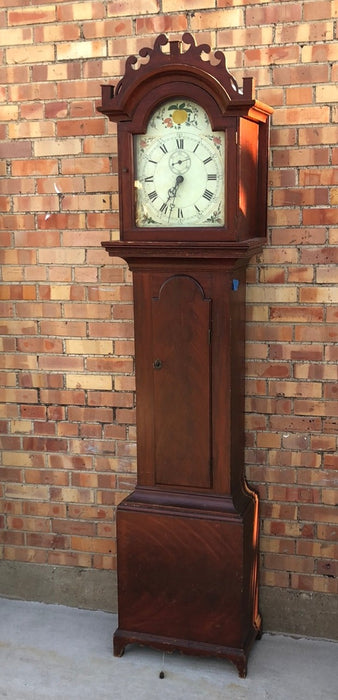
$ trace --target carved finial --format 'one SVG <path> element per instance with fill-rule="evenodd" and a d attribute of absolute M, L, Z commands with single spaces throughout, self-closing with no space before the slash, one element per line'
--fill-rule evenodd
<path fill-rule="evenodd" d="M 197 70 L 201 78 L 210 82 L 213 78 L 223 87 L 230 108 L 241 105 L 246 106 L 254 103 L 253 97 L 252 78 L 245 78 L 243 82 L 243 89 L 241 90 L 236 81 L 226 68 L 225 54 L 217 49 L 211 57 L 211 47 L 205 43 L 197 45 L 194 38 L 190 33 L 186 32 L 182 37 L 182 41 L 170 41 L 165 34 L 161 34 L 156 38 L 153 48 L 143 47 L 139 52 L 139 59 L 136 55 L 128 57 L 126 61 L 125 74 L 118 84 L 113 95 L 106 90 L 103 93 L 103 103 L 100 112 L 109 107 L 113 107 L 112 100 L 115 100 L 114 109 L 123 109 L 124 96 L 129 93 L 136 81 L 141 82 L 151 78 L 154 74 L 175 73 L 184 72 L 189 80 L 189 72 L 196 74 Z M 202 58 L 202 54 L 206 54 L 210 59 Z M 169 44 L 169 51 L 162 50 Z"/>

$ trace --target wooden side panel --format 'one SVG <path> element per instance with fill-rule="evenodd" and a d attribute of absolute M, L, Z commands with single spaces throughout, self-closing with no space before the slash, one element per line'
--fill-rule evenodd
<path fill-rule="evenodd" d="M 258 149 L 259 125 L 253 121 L 243 118 L 240 120 L 239 139 L 239 208 L 238 223 L 240 239 L 254 238 L 262 234 L 257 226 L 258 208 Z"/>
<path fill-rule="evenodd" d="M 155 480 L 158 485 L 179 486 L 188 486 L 192 488 L 207 488 L 211 487 L 211 359 L 210 331 L 211 301 L 205 298 L 203 291 L 198 282 L 188 275 L 174 275 L 163 283 L 158 298 L 152 299 L 153 373 L 154 401 Z"/>

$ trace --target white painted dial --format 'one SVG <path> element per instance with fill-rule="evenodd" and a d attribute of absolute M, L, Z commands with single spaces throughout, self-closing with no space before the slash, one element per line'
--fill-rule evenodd
<path fill-rule="evenodd" d="M 224 132 L 213 132 L 206 111 L 194 102 L 181 99 L 171 100 L 161 105 L 153 114 L 149 122 L 146 134 L 134 136 L 136 226 L 141 227 L 180 227 L 221 226 L 225 223 L 224 197 Z"/>

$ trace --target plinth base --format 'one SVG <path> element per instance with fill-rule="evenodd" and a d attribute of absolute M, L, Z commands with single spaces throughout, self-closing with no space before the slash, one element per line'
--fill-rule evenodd
<path fill-rule="evenodd" d="M 123 656 L 125 649 L 128 644 L 137 644 L 161 650 L 167 653 L 178 651 L 184 654 L 196 656 L 224 658 L 228 660 L 234 664 L 238 671 L 239 677 L 245 678 L 247 674 L 247 668 L 248 654 L 253 641 L 261 638 L 261 618 L 257 619 L 257 629 L 254 629 L 250 638 L 243 649 L 236 649 L 224 646 L 178 639 L 156 636 L 148 634 L 131 632 L 126 630 L 117 629 L 113 638 L 113 646 L 114 656 L 119 657 Z"/>
<path fill-rule="evenodd" d="M 140 501 L 141 496 L 129 496 L 119 507 L 117 514 L 119 627 L 114 637 L 114 654 L 120 656 L 127 644 L 137 643 L 168 651 L 179 651 L 187 654 L 227 658 L 235 664 L 241 677 L 246 676 L 248 650 L 261 630 L 261 619 L 258 610 L 257 579 L 257 551 L 255 539 L 257 535 L 257 503 L 255 499 L 249 500 L 243 513 L 236 512 L 228 500 L 220 499 L 214 509 L 168 504 L 145 503 Z"/>

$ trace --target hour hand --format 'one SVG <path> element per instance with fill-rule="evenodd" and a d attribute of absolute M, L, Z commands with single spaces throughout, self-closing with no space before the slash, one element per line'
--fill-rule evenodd
<path fill-rule="evenodd" d="M 168 197 L 166 203 L 166 204 L 170 204 L 169 203 L 172 199 L 171 206 L 173 206 L 179 185 L 184 181 L 183 175 L 179 175 L 176 177 L 176 181 L 174 186 L 168 190 Z"/>
<path fill-rule="evenodd" d="M 173 211 L 177 192 L 178 189 L 180 184 L 184 181 L 184 179 L 182 175 L 178 175 L 176 178 L 175 186 L 169 190 L 168 195 L 170 191 L 172 193 L 168 200 L 169 206 L 169 213 L 168 220 L 170 220 L 171 215 Z"/>
<path fill-rule="evenodd" d="M 178 175 L 176 178 L 175 186 L 172 189 L 173 194 L 173 198 L 177 197 L 176 196 L 179 185 L 184 181 L 184 179 L 182 175 Z"/>

